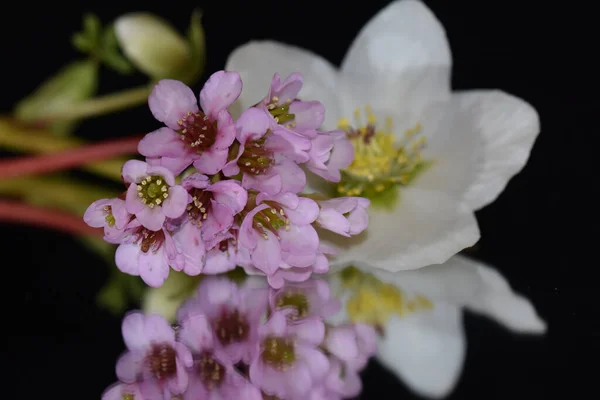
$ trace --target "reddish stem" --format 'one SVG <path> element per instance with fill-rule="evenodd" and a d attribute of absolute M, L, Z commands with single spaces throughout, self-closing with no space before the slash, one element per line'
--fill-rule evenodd
<path fill-rule="evenodd" d="M 50 208 L 37 207 L 14 201 L 6 201 L 0 200 L 0 221 L 5 222 L 14 222 L 24 224 L 28 224 L 44 228 L 49 228 L 76 235 L 96 236 L 103 237 L 103 229 L 93 228 L 84 223 L 83 218 L 64 212 Z"/>
<path fill-rule="evenodd" d="M 38 156 L 21 157 L 16 159 L 3 161 L 0 162 L 0 179 L 12 178 L 25 175 L 46 173 L 78 166 L 105 159 L 136 152 L 141 137 L 138 136 L 114 140 L 98 144 L 90 144 L 67 150 Z"/>

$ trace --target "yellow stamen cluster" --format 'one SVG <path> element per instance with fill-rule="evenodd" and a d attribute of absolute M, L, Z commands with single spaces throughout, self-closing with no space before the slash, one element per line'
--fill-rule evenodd
<path fill-rule="evenodd" d="M 421 151 L 427 142 L 424 137 L 415 138 L 421 130 L 420 123 L 405 132 L 403 137 L 398 141 L 394 134 L 391 118 L 387 118 L 383 127 L 378 127 L 376 118 L 370 106 L 365 106 L 366 121 L 363 125 L 360 109 L 356 109 L 354 117 L 357 128 L 353 127 L 348 119 L 341 119 L 338 123 L 339 128 L 347 132 L 348 139 L 352 142 L 355 149 L 355 157 L 353 161 L 342 173 L 343 178 L 336 188 L 339 194 L 345 196 L 359 196 L 372 197 L 396 185 L 407 185 L 417 174 L 424 165 L 421 155 Z"/>
<path fill-rule="evenodd" d="M 274 95 L 266 106 L 269 111 L 273 116 L 277 122 L 277 123 L 285 126 L 288 128 L 293 128 L 297 125 L 294 120 L 295 118 L 295 114 L 289 112 L 289 105 L 292 101 L 292 99 L 286 99 L 283 104 L 280 103 L 280 99 Z"/>
<path fill-rule="evenodd" d="M 278 295 L 276 301 L 276 305 L 277 309 L 290 308 L 294 309 L 296 313 L 292 315 L 292 319 L 307 317 L 310 307 L 310 305 L 307 297 L 299 290 L 290 289 Z"/>
<path fill-rule="evenodd" d="M 168 198 L 168 191 L 169 187 L 161 176 L 148 176 L 137 184 L 137 188 L 138 196 L 143 204 L 146 204 L 150 208 L 160 205 L 164 200 Z"/>
<path fill-rule="evenodd" d="M 225 378 L 226 372 L 225 367 L 217 361 L 209 354 L 205 352 L 200 358 L 198 365 L 198 372 L 200 379 L 209 390 L 220 386 L 223 382 Z"/>
<path fill-rule="evenodd" d="M 263 342 L 263 350 L 262 357 L 264 362 L 276 369 L 285 371 L 295 362 L 295 345 L 294 341 L 288 338 L 276 337 L 267 337 Z"/>
<path fill-rule="evenodd" d="M 412 297 L 402 292 L 399 288 L 392 284 L 382 282 L 370 274 L 364 273 L 352 267 L 342 271 L 342 278 L 345 288 L 350 291 L 351 295 L 346 305 L 347 312 L 352 322 L 358 322 L 370 324 L 376 326 L 384 327 L 391 316 L 395 315 L 401 317 L 423 310 L 431 309 L 433 305 L 430 300 L 422 296 L 418 295 Z"/>
<path fill-rule="evenodd" d="M 105 218 L 106 223 L 110 226 L 112 227 L 115 225 L 116 221 L 116 220 L 113 214 L 112 213 L 112 207 L 108 205 L 105 205 L 103 209 L 106 215 Z"/>

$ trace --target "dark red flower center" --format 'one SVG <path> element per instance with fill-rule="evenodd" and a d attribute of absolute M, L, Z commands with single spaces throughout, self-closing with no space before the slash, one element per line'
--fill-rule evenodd
<path fill-rule="evenodd" d="M 156 344 L 152 345 L 151 349 L 146 358 L 150 371 L 156 380 L 161 380 L 169 378 L 176 374 L 176 352 L 171 345 L 162 343 L 164 344 Z"/>
<path fill-rule="evenodd" d="M 202 221 L 206 220 L 211 207 L 212 192 L 200 189 L 195 188 L 189 191 L 189 193 L 192 198 L 192 201 L 187 207 L 188 218 L 194 223 L 198 226 L 202 226 Z"/>
<path fill-rule="evenodd" d="M 212 389 L 221 386 L 221 385 L 225 379 L 226 372 L 225 367 L 213 358 L 212 354 L 206 352 L 201 355 L 198 364 L 198 374 L 201 380 L 207 389 Z"/>
<path fill-rule="evenodd" d="M 200 111 L 193 113 L 190 111 L 178 121 L 178 124 L 181 128 L 179 132 L 183 141 L 190 147 L 194 149 L 199 153 L 211 147 L 215 143 L 217 135 L 217 129 L 216 122 L 211 121 L 205 114 Z"/>
<path fill-rule="evenodd" d="M 249 334 L 249 325 L 244 315 L 237 310 L 223 310 L 218 318 L 214 322 L 213 324 L 216 336 L 222 345 L 228 345 L 237 342 L 241 342 L 247 339 Z"/>

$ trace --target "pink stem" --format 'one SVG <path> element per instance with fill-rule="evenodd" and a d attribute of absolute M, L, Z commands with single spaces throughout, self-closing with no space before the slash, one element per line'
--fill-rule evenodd
<path fill-rule="evenodd" d="M 0 162 L 0 179 L 4 179 L 33 174 L 41 174 L 83 165 L 121 155 L 130 154 L 137 151 L 137 147 L 141 137 L 136 136 L 128 138 L 114 140 L 98 144 L 92 144 L 54 153 L 37 156 L 20 157 L 16 159 L 8 160 Z"/>
<path fill-rule="evenodd" d="M 28 224 L 44 228 L 49 228 L 75 235 L 96 236 L 102 237 L 104 232 L 100 229 L 91 227 L 84 223 L 82 218 L 71 214 L 54 209 L 33 206 L 18 202 L 0 200 L 0 221 L 5 222 L 14 222 L 22 224 Z"/>

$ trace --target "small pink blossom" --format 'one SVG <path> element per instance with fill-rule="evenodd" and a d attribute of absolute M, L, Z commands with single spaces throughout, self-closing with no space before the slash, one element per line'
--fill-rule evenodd
<path fill-rule="evenodd" d="M 127 211 L 124 200 L 117 198 L 103 199 L 94 202 L 89 206 L 84 214 L 84 221 L 90 226 L 96 228 L 104 227 L 104 239 L 110 243 L 117 243 L 124 231 L 125 227 L 131 220 L 131 214 Z"/>
<path fill-rule="evenodd" d="M 165 319 L 157 315 L 145 316 L 137 311 L 125 317 L 122 324 L 122 333 L 128 351 L 120 357 L 117 363 L 116 370 L 117 375 L 122 382 L 130 384 L 142 380 L 147 384 L 156 383 L 159 387 L 168 389 L 171 393 L 180 394 L 186 390 L 188 383 L 188 375 L 186 369 L 193 365 L 192 355 L 188 348 L 175 340 L 175 334 L 171 327 Z"/>
<path fill-rule="evenodd" d="M 167 79 L 159 81 L 149 98 L 150 109 L 155 118 L 168 126 L 146 135 L 139 144 L 138 151 L 145 156 L 150 164 L 166 167 L 176 174 L 180 173 L 192 163 L 197 170 L 206 174 L 217 174 L 226 163 L 229 147 L 235 139 L 235 125 L 233 119 L 227 109 L 241 93 L 242 83 L 238 73 L 219 71 L 211 75 L 200 92 L 200 111 L 193 91 L 182 82 Z"/>
<path fill-rule="evenodd" d="M 278 311 L 289 310 L 288 316 L 295 320 L 309 316 L 318 316 L 322 318 L 327 318 L 336 314 L 341 308 L 341 302 L 337 299 L 332 297 L 329 285 L 326 281 L 319 279 L 311 279 L 298 283 L 288 283 L 283 287 L 277 290 L 271 290 L 269 301 L 271 308 Z"/>
<path fill-rule="evenodd" d="M 341 170 L 347 167 L 352 163 L 355 154 L 353 145 L 350 141 L 346 139 L 344 131 L 331 131 L 329 132 L 319 132 L 317 136 L 312 139 L 310 153 L 310 160 L 305 164 L 309 170 L 319 176 L 331 182 L 339 182 L 341 179 Z"/>
<path fill-rule="evenodd" d="M 324 380 L 330 367 L 328 358 L 318 348 L 324 338 L 325 328 L 320 318 L 309 317 L 296 322 L 290 322 L 286 316 L 285 312 L 279 311 L 273 313 L 267 322 L 260 329 L 260 338 L 259 351 L 250 364 L 249 374 L 251 381 L 267 394 L 283 398 L 299 398 L 309 393 L 313 387 L 320 385 Z"/>
<path fill-rule="evenodd" d="M 316 260 L 319 241 L 317 233 L 311 224 L 315 221 L 318 215 L 318 206 L 313 200 L 297 196 L 290 192 L 270 197 L 264 193 L 260 193 L 253 198 L 257 206 L 245 216 L 240 227 L 238 240 L 239 246 L 248 250 L 254 267 L 260 270 L 269 277 L 275 274 L 279 269 L 304 268 L 312 266 Z M 301 280 L 307 279 L 310 274 L 310 270 L 306 270 L 309 274 Z"/>
<path fill-rule="evenodd" d="M 227 357 L 234 363 L 241 361 L 248 363 L 256 351 L 255 346 L 257 339 L 259 325 L 266 310 L 268 292 L 263 288 L 256 288 L 248 286 L 238 287 L 235 283 L 224 277 L 207 277 L 199 285 L 197 295 L 186 302 L 178 311 L 178 319 L 185 328 L 181 335 L 197 352 L 202 351 L 213 346 L 222 350 Z M 199 342 L 194 345 L 193 340 Z M 212 336 L 207 333 L 211 332 Z"/>
<path fill-rule="evenodd" d="M 129 185 L 126 196 L 126 208 L 128 212 L 135 215 L 137 220 L 146 228 L 153 231 L 161 230 L 166 218 L 177 218 L 182 215 L 188 203 L 188 194 L 182 186 L 176 185 L 174 176 L 168 169 L 158 166 L 152 166 L 143 161 L 129 160 L 124 164 L 122 172 L 124 182 Z"/>
<path fill-rule="evenodd" d="M 247 189 L 252 189 L 272 194 L 277 194 L 283 192 L 300 192 L 306 184 L 306 175 L 294 160 L 304 150 L 295 143 L 280 135 L 280 131 L 270 131 L 270 118 L 267 112 L 257 108 L 250 108 L 241 115 L 236 123 L 237 137 L 239 148 L 234 159 L 228 162 L 223 169 L 223 173 L 227 176 L 242 174 L 242 186 Z"/>
<path fill-rule="evenodd" d="M 365 367 L 368 361 L 376 352 L 377 334 L 374 328 L 368 324 L 346 324 L 333 327 L 328 329 L 324 344 L 330 354 L 334 355 L 343 362 L 346 367 L 352 370 L 358 371 Z"/>
<path fill-rule="evenodd" d="M 157 231 L 151 231 L 139 225 L 138 221 L 134 220 L 128 226 L 120 244 L 116 251 L 115 257 L 116 265 L 123 272 L 135 276 L 140 276 L 146 284 L 152 287 L 160 287 L 169 275 L 169 266 L 171 266 L 176 270 L 182 270 L 182 259 L 169 232 L 165 229 Z"/>
<path fill-rule="evenodd" d="M 319 215 L 316 221 L 320 227 L 344 236 L 348 237 L 360 234 L 367 228 L 369 220 L 367 210 L 370 204 L 369 199 L 358 197 L 341 197 L 328 200 L 321 200 L 316 202 L 319 204 L 320 210 Z"/>

